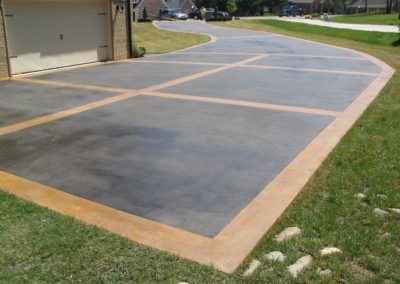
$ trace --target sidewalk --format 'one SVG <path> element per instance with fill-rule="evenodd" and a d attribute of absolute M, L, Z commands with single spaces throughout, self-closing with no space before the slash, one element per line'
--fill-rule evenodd
<path fill-rule="evenodd" d="M 279 20 L 293 22 L 308 24 L 313 25 L 324 26 L 333 28 L 346 29 L 366 31 L 371 31 L 391 33 L 399 33 L 399 28 L 395 25 L 377 25 L 355 24 L 336 23 L 332 22 L 324 22 L 320 20 L 315 19 L 311 20 L 298 17 L 294 18 L 286 17 L 273 17 L 241 17 L 241 20 Z"/>

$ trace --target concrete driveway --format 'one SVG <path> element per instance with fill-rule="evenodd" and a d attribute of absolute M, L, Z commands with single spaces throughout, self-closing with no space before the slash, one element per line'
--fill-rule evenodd
<path fill-rule="evenodd" d="M 202 263 L 211 264 L 228 273 L 235 268 L 289 204 L 322 161 L 388 80 L 393 72 L 390 68 L 377 60 L 356 52 L 273 34 L 212 27 L 202 23 L 161 22 L 158 26 L 169 30 L 213 34 L 214 42 L 175 53 L 26 77 L 0 81 L 0 187 L 19 196 L 131 238 L 141 243 L 172 252 Z"/>

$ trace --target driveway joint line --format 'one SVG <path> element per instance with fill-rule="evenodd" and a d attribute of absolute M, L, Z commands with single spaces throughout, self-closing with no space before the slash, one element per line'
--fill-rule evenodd
<path fill-rule="evenodd" d="M 194 96 L 177 94 L 161 92 L 151 91 L 141 93 L 141 95 L 148 96 L 176 99 L 203 102 L 218 104 L 230 105 L 253 108 L 265 109 L 283 111 L 304 113 L 318 115 L 327 116 L 331 116 L 336 117 L 341 115 L 341 112 L 327 110 L 293 106 L 273 104 L 255 102 L 238 100 L 218 98 L 205 97 L 201 96 Z"/>
<path fill-rule="evenodd" d="M 217 73 L 230 69 L 250 63 L 254 61 L 256 61 L 267 56 L 268 55 L 262 54 L 264 55 L 259 55 L 243 60 L 223 66 L 208 70 L 179 78 L 178 79 L 166 82 L 153 86 L 143 89 L 142 90 L 143 92 L 150 91 L 154 91 L 162 89 L 183 83 L 189 81 L 200 78 L 204 77 Z"/>
<path fill-rule="evenodd" d="M 15 132 L 29 128 L 47 123 L 67 117 L 84 112 L 90 110 L 103 106 L 118 102 L 141 94 L 137 91 L 131 91 L 126 93 L 114 96 L 104 99 L 93 102 L 58 112 L 38 117 L 25 121 L 14 124 L 0 128 L 0 136 L 6 135 Z"/>
<path fill-rule="evenodd" d="M 18 78 L 12 78 L 11 80 L 15 81 L 19 81 L 37 84 L 41 84 L 45 85 L 54 86 L 67 87 L 81 89 L 97 90 L 102 91 L 106 91 L 120 93 L 130 92 L 135 90 L 131 89 L 121 88 L 117 88 L 113 87 L 96 85 L 86 84 L 73 83 L 58 81 L 52 81 L 48 80 L 38 79 L 24 77 L 20 77 Z"/>
<path fill-rule="evenodd" d="M 42 116 L 25 121 L 0 128 L 0 136 L 19 131 L 28 128 L 40 125 L 67 117 L 103 106 L 112 104 L 138 95 L 144 92 L 153 91 L 172 86 L 203 77 L 242 65 L 265 57 L 265 55 L 259 55 L 241 61 L 205 71 L 197 73 L 159 84 L 138 90 L 136 90 L 113 88 L 112 89 L 126 90 L 126 93 L 121 94 L 97 101 L 51 114 Z M 26 78 L 18 78 L 17 81 L 26 81 L 34 83 L 55 85 L 59 86 L 92 89 L 103 90 L 110 90 L 110 88 L 94 85 L 89 85 L 72 83 L 48 81 Z"/>
<path fill-rule="evenodd" d="M 206 62 L 196 62 L 180 61 L 154 60 L 142 60 L 144 61 L 139 61 L 137 62 L 144 63 L 150 63 L 173 64 L 178 64 L 197 65 L 203 65 L 220 66 L 225 66 L 230 64 L 228 63 L 224 63 Z"/>
<path fill-rule="evenodd" d="M 370 76 L 374 77 L 379 76 L 379 73 L 360 72 L 356 71 L 335 70 L 321 69 L 307 68 L 287 67 L 276 66 L 268 65 L 242 65 L 241 68 L 252 68 L 263 69 L 282 70 L 291 71 L 310 72 L 323 73 L 340 74 L 353 75 L 366 76 Z"/>
<path fill-rule="evenodd" d="M 270 53 L 271 56 L 293 57 L 298 57 L 315 58 L 319 58 L 336 59 L 355 60 L 362 60 L 369 61 L 369 59 L 365 57 L 359 57 L 341 56 L 337 56 L 321 55 L 317 55 L 299 54 L 295 54 L 277 53 Z"/>

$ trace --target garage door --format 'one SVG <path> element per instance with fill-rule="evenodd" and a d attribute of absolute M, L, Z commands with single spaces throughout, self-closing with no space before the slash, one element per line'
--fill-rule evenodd
<path fill-rule="evenodd" d="M 101 0 L 7 0 L 5 4 L 10 60 L 12 73 L 16 74 L 80 64 L 101 61 L 109 59 L 109 47 L 110 37 L 107 0 Z"/>

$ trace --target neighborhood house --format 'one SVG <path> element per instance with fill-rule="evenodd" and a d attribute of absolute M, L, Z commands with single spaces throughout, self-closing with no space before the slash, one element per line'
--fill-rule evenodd
<path fill-rule="evenodd" d="M 161 9 L 178 9 L 184 13 L 188 14 L 192 12 L 196 7 L 194 3 L 190 0 L 133 0 L 134 9 L 137 11 L 137 17 L 138 19 L 142 18 L 143 13 L 143 9 L 146 8 L 148 15 L 149 19 L 156 19 Z"/>

